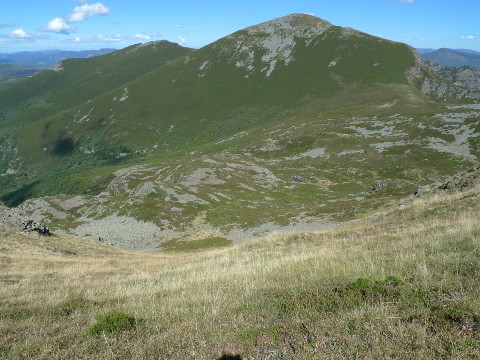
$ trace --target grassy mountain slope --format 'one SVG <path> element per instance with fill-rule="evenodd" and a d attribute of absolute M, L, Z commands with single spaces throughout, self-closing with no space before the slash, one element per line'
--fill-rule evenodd
<path fill-rule="evenodd" d="M 24 201 L 35 192 L 59 191 L 64 194 L 25 201 L 22 208 L 52 222 L 51 226 L 71 229 L 79 234 L 105 239 L 115 245 L 137 249 L 154 247 L 169 240 L 193 241 L 207 239 L 242 241 L 290 225 L 290 229 L 321 228 L 333 222 L 347 220 L 373 207 L 412 194 L 418 190 L 439 182 L 462 169 L 470 168 L 478 159 L 479 109 L 474 107 L 446 107 L 442 105 L 399 101 L 398 96 L 410 94 L 408 87 L 399 95 L 399 87 L 386 87 L 359 93 L 355 100 L 350 93 L 347 100 L 342 94 L 326 102 L 298 113 L 289 112 L 289 119 L 253 126 L 228 138 L 190 148 L 188 152 L 168 152 L 161 157 L 153 146 L 144 154 L 131 154 L 106 167 L 95 168 L 85 172 L 84 164 L 72 163 L 62 172 L 52 171 L 50 175 L 54 182 L 38 183 L 5 197 L 5 201 Z M 139 231 L 142 227 L 152 228 L 145 236 Z M 103 184 L 98 195 L 89 190 Z M 379 102 L 371 104 L 373 94 Z M 117 216 L 133 218 L 137 223 Z"/>
<path fill-rule="evenodd" d="M 103 76 L 93 85 L 90 78 L 79 84 L 78 79 L 86 77 L 84 71 L 96 77 L 92 69 L 84 66 L 77 67 L 83 71 L 69 72 L 70 61 L 61 66 L 66 69 L 58 75 L 47 73 L 41 74 L 31 81 L 8 91 L 0 97 L 0 108 L 4 109 L 13 104 L 19 107 L 40 93 L 48 93 L 35 103 L 6 122 L 16 124 L 39 119 L 54 133 L 68 125 L 72 132 L 96 137 L 114 122 L 118 121 L 106 135 L 110 138 L 114 137 L 137 149 L 158 137 L 148 127 L 153 126 L 162 134 L 174 124 L 179 136 L 186 142 L 190 142 L 195 138 L 208 138 L 212 132 L 224 131 L 225 113 L 248 108 L 260 114 L 276 105 L 285 108 L 296 106 L 306 99 L 330 96 L 345 83 L 406 83 L 404 72 L 413 65 L 414 59 L 411 51 L 408 47 L 330 26 L 315 32 L 308 32 L 312 22 L 317 23 L 322 21 L 313 17 L 300 27 L 294 22 L 299 20 L 295 16 L 279 20 L 277 28 L 252 27 L 245 33 L 241 31 L 204 48 L 184 60 L 179 60 L 139 79 L 139 74 L 132 74 L 133 82 L 109 94 L 105 94 L 79 107 L 47 120 L 47 116 L 80 104 L 106 91 L 104 84 L 109 83 Z M 94 119 L 96 125 L 86 124 L 80 125 L 73 124 L 77 113 Z M 59 139 L 46 133 L 44 142 L 50 140 L 50 145 Z M 108 63 L 116 53 L 95 60 Z M 249 56 L 253 52 L 253 58 L 246 58 L 244 67 L 238 64 L 242 56 Z M 38 135 L 37 126 L 24 130 Z M 137 129 L 131 126 L 132 121 L 140 124 Z M 122 80 L 112 83 L 118 86 L 126 81 Z M 135 60 L 132 64 L 141 69 L 143 64 L 137 64 Z M 277 29 L 285 33 L 277 38 Z M 24 152 L 35 153 L 34 149 L 29 148 Z M 344 43 L 343 47 L 336 46 L 339 41 Z M 90 59 L 90 67 L 96 66 Z M 124 134 L 128 128 L 128 137 Z M 258 44 L 253 39 L 260 39 Z"/>
<path fill-rule="evenodd" d="M 36 69 L 23 67 L 11 64 L 6 64 L 0 63 L 0 78 L 11 76 L 18 75 L 22 73 L 32 72 L 32 73 L 36 71 Z"/>
<path fill-rule="evenodd" d="M 3 111 L 7 125 L 12 124 L 17 125 L 35 121 L 81 104 L 105 92 L 113 89 L 173 60 L 177 57 L 187 54 L 190 50 L 166 41 L 161 41 L 132 46 L 103 56 L 84 59 L 69 59 L 61 62 L 50 69 L 41 73 L 30 79 L 0 93 L 0 107 Z"/>
<path fill-rule="evenodd" d="M 455 98 L 453 88 L 426 67 L 410 47 L 330 24 L 323 20 L 307 15 L 291 15 L 239 31 L 194 52 L 166 43 L 155 43 L 167 47 L 166 55 L 154 67 L 151 62 L 152 45 L 127 49 L 87 61 L 85 66 L 69 61 L 63 63 L 64 70 L 56 74 L 52 71 L 34 76 L 27 89 L 21 84 L 3 93 L 3 136 L 1 140 L 0 167 L 2 200 L 12 206 L 18 205 L 51 225 L 80 234 L 100 238 L 119 246 L 138 249 L 174 246 L 177 241 L 200 241 L 207 246 L 242 241 L 282 227 L 321 228 L 346 220 L 370 208 L 406 195 L 471 166 L 478 158 L 478 107 L 451 107 L 432 102 L 422 91 L 428 81 L 426 90 L 444 101 Z M 128 81 L 119 62 L 139 72 Z M 145 71 L 139 64 L 140 58 L 152 66 Z M 99 62 L 109 69 L 98 76 Z M 31 97 L 48 88 L 50 92 L 40 97 Z M 113 81 L 105 81 L 114 71 Z"/>
<path fill-rule="evenodd" d="M 0 63 L 0 91 L 18 82 L 31 77 L 35 73 L 42 71 L 37 68 L 31 67 L 24 67 L 8 63 Z"/>
<path fill-rule="evenodd" d="M 479 187 L 460 193 L 441 193 L 408 200 L 383 209 L 362 221 L 328 232 L 290 235 L 280 234 L 239 246 L 213 251 L 133 254 L 85 240 L 63 236 L 49 238 L 11 233 L 5 230 L 0 231 L 1 262 L 0 289 L 0 355 L 5 358 L 43 359 L 86 358 L 106 359 L 121 358 L 217 359 L 222 355 L 261 359 L 281 358 L 290 359 L 348 359 L 357 358 L 474 359 L 480 356 L 479 250 L 480 229 L 478 220 L 480 192 Z M 135 319 L 134 326 L 122 331 L 122 323 L 113 321 L 113 332 L 90 334 L 89 329 L 97 322 L 96 317 L 113 311 L 128 313 Z"/>
<path fill-rule="evenodd" d="M 95 83 L 88 81 L 76 82 L 92 70 L 82 65 L 81 71 L 63 71 L 57 76 L 51 72 L 40 74 L 30 81 L 0 94 L 0 108 L 4 109 L 5 126 L 12 132 L 12 126 L 19 127 L 28 122 L 33 125 L 23 127 L 12 137 L 19 137 L 19 153 L 26 167 L 35 163 L 36 167 L 46 169 L 58 161 L 56 149 L 66 141 L 79 147 L 90 138 L 119 142 L 137 151 L 157 143 L 170 145 L 173 135 L 177 143 L 172 148 L 181 148 L 208 141 L 219 136 L 229 136 L 253 124 L 244 120 L 246 112 L 263 121 L 271 121 L 290 109 L 316 98 L 327 97 L 343 87 L 374 83 L 407 83 L 404 73 L 414 62 L 412 51 L 405 45 L 393 43 L 359 33 L 331 26 L 314 17 L 294 16 L 280 19 L 273 27 L 261 25 L 239 32 L 197 51 L 192 56 L 160 68 L 108 94 L 92 99 L 94 95 L 105 92 L 105 75 Z M 95 59 L 108 62 L 116 53 Z M 87 100 L 81 107 L 58 113 Z M 312 22 L 320 28 L 312 31 Z M 51 95 L 37 97 L 42 92 Z M 345 46 L 336 46 L 340 40 Z M 69 61 L 62 66 L 69 67 Z"/>
<path fill-rule="evenodd" d="M 350 33 L 341 28 L 331 27 L 307 34 L 295 23 L 296 17 L 280 19 L 277 27 L 267 28 L 259 26 L 235 33 L 195 52 L 183 60 L 179 60 L 141 78 L 110 94 L 103 95 L 78 109 L 81 114 L 88 112 L 91 119 L 112 119 L 90 130 L 90 123 L 78 128 L 84 135 L 92 131 L 94 137 L 115 121 L 115 126 L 106 133 L 108 137 L 120 138 L 125 143 L 137 149 L 159 138 L 173 125 L 179 137 L 186 143 L 211 140 L 212 136 L 225 136 L 249 126 L 236 118 L 235 112 L 247 109 L 260 115 L 278 106 L 280 111 L 295 107 L 313 98 L 327 97 L 346 85 L 381 83 L 407 83 L 404 72 L 415 63 L 412 51 L 405 45 L 393 43 L 354 32 Z M 66 118 L 73 116 L 69 113 L 52 119 L 52 124 L 59 122 L 64 123 Z M 140 124 L 132 129 L 131 120 Z M 155 127 L 156 133 L 150 131 L 149 126 Z M 305 23 L 304 28 L 309 29 L 310 23 Z M 316 23 L 318 19 L 307 19 Z M 344 46 L 337 46 L 340 41 Z M 128 128 L 128 135 L 123 134 Z M 292 31 L 290 25 L 298 34 Z"/>

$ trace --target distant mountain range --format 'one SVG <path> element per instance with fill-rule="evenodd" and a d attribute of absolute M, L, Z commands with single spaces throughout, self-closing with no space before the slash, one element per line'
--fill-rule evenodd
<path fill-rule="evenodd" d="M 106 48 L 98 50 L 70 51 L 55 50 L 35 51 L 30 51 L 10 53 L 0 53 L 0 63 L 5 63 L 19 66 L 44 68 L 55 64 L 63 60 L 71 58 L 87 58 L 106 54 L 116 50 L 111 48 Z"/>
<path fill-rule="evenodd" d="M 31 51 L 11 53 L 0 53 L 0 90 L 8 87 L 59 62 L 71 58 L 88 58 L 108 54 L 116 49 L 104 49 L 96 50 L 74 51 L 48 50 L 44 51 Z"/>
<path fill-rule="evenodd" d="M 432 61 L 446 67 L 456 67 L 469 66 L 477 68 L 480 68 L 480 52 L 472 50 L 464 49 L 452 49 L 442 48 L 437 50 L 429 49 L 417 49 L 418 52 L 424 59 Z"/>
<path fill-rule="evenodd" d="M 190 49 L 165 41 L 145 43 L 91 58 L 63 60 L 54 66 L 0 92 L 0 198 L 7 205 L 20 206 L 28 213 L 55 228 L 103 239 L 115 245 L 137 249 L 156 248 L 180 240 L 224 242 L 239 241 L 286 227 L 321 228 L 335 222 L 348 220 L 367 210 L 403 197 L 472 165 L 480 153 L 477 141 L 479 109 L 463 106 L 480 100 L 480 95 L 469 86 L 470 82 L 443 75 L 443 67 L 424 61 L 412 47 L 339 26 L 309 15 L 293 14 L 238 31 L 198 50 Z"/>

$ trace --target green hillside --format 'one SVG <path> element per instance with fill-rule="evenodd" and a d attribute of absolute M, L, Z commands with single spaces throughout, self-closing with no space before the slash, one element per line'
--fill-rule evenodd
<path fill-rule="evenodd" d="M 11 206 L 19 206 L 56 227 L 83 235 L 100 238 L 118 246 L 139 249 L 163 247 L 191 246 L 193 240 L 207 246 L 243 241 L 275 230 L 328 227 L 363 214 L 368 210 L 435 184 L 479 161 L 479 106 L 453 106 L 450 102 L 468 94 L 468 90 L 452 84 L 431 72 L 410 47 L 345 28 L 341 28 L 309 15 L 291 15 L 239 31 L 198 50 L 191 50 L 166 42 L 139 45 L 96 58 L 64 61 L 54 70 L 46 71 L 0 93 L 0 191 L 2 201 Z"/>
<path fill-rule="evenodd" d="M 48 116 L 84 103 L 89 100 L 149 72 L 154 69 L 190 52 L 190 50 L 165 41 L 136 45 L 102 56 L 84 59 L 69 59 L 62 62 L 28 80 L 0 93 L 0 107 L 8 124 L 15 123 L 18 127 L 18 123 L 33 122 Z"/>
<path fill-rule="evenodd" d="M 414 65 L 414 54 L 406 45 L 394 43 L 355 32 L 324 24 L 321 20 L 306 16 L 283 17 L 272 29 L 261 25 L 231 35 L 195 52 L 190 56 L 163 66 L 157 63 L 148 70 L 137 58 L 132 62 L 129 49 L 92 59 L 67 61 L 61 64 L 62 70 L 45 72 L 27 82 L 17 86 L 0 96 L 0 108 L 4 109 L 5 124 L 12 130 L 12 126 L 19 127 L 27 122 L 33 124 L 17 132 L 21 140 L 19 149 L 27 164 L 33 162 L 43 166 L 51 162 L 48 157 L 55 154 L 56 145 L 71 133 L 72 140 L 77 146 L 81 145 L 80 135 L 85 138 L 96 139 L 102 134 L 106 140 L 116 140 L 136 151 L 157 143 L 170 142 L 171 135 L 164 135 L 173 125 L 178 148 L 211 140 L 217 136 L 227 136 L 252 125 L 241 119 L 243 112 L 247 112 L 260 119 L 272 119 L 272 112 L 281 114 L 316 99 L 329 97 L 342 88 L 368 85 L 374 83 L 393 83 L 406 84 L 405 71 Z M 180 49 L 161 51 L 168 60 L 178 55 Z M 106 64 L 112 72 L 102 71 L 97 62 Z M 123 68 L 120 61 L 138 70 L 132 73 L 131 68 Z M 313 23 L 320 26 L 317 31 L 309 32 Z M 45 156 L 38 158 L 44 148 L 49 149 Z M 284 32 L 277 40 L 277 28 Z M 120 88 L 109 93 L 105 91 L 116 86 Z M 140 49 L 150 53 L 150 48 Z"/>
<path fill-rule="evenodd" d="M 29 70 L 33 70 L 32 68 L 28 68 L 19 66 L 13 64 L 5 63 L 0 63 L 0 78 L 6 77 L 8 76 L 12 76 L 18 73 L 25 72 Z"/>
<path fill-rule="evenodd" d="M 13 85 L 14 84 L 30 77 L 34 74 L 40 71 L 39 68 L 19 66 L 14 64 L 8 63 L 0 63 L 0 91 L 3 89 Z"/>

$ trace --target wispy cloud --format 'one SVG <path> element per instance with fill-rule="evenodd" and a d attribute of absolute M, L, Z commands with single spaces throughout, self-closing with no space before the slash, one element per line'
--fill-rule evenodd
<path fill-rule="evenodd" d="M 74 29 L 64 21 L 65 20 L 59 17 L 58 17 L 51 20 L 47 23 L 46 27 L 42 28 L 41 30 L 45 32 L 51 32 L 64 34 L 68 34 Z"/>
<path fill-rule="evenodd" d="M 183 28 L 183 25 L 179 24 L 178 24 L 173 25 L 177 28 Z"/>
<path fill-rule="evenodd" d="M 473 35 L 469 35 L 465 36 L 460 36 L 459 38 L 463 40 L 470 40 L 475 39 L 475 36 Z"/>
<path fill-rule="evenodd" d="M 76 6 L 71 14 L 69 14 L 67 20 L 69 23 L 76 22 L 83 22 L 88 18 L 94 16 L 103 16 L 107 15 L 110 11 L 110 9 L 101 3 L 96 3 L 94 4 L 85 4 L 80 6 Z"/>
<path fill-rule="evenodd" d="M 178 36 L 180 46 L 181 45 L 182 45 L 186 43 L 187 41 L 187 39 L 180 35 L 181 36 Z"/>
<path fill-rule="evenodd" d="M 395 0 L 396 2 L 405 3 L 414 3 L 415 0 Z"/>

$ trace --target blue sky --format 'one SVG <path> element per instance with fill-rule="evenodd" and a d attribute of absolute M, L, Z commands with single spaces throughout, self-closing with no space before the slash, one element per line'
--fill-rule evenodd
<path fill-rule="evenodd" d="M 201 0 L 179 0 L 175 1 L 159 0 L 17 0 L 2 0 L 0 7 L 0 52 L 11 52 L 29 50 L 62 49 L 71 50 L 97 49 L 107 47 L 122 48 L 135 43 L 164 39 L 194 48 L 199 48 L 242 28 L 293 13 L 309 13 L 322 18 L 336 25 L 350 27 L 374 35 L 422 48 L 438 48 L 443 47 L 471 49 L 480 51 L 480 0 L 278 0 L 274 1 L 256 0 Z"/>

